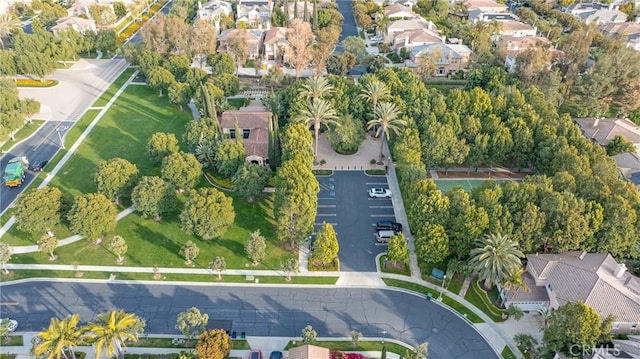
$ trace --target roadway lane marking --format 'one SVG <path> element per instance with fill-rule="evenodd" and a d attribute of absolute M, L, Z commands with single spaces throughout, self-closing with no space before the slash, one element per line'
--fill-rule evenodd
<path fill-rule="evenodd" d="M 388 186 L 388 183 L 386 182 L 381 183 L 373 182 L 367 182 L 366 185 L 375 185 Z"/>
<path fill-rule="evenodd" d="M 337 206 L 335 205 L 318 205 L 318 208 L 334 208 Z"/>
<path fill-rule="evenodd" d="M 394 214 L 372 214 L 369 216 L 374 217 L 393 217 L 395 218 Z"/>
<path fill-rule="evenodd" d="M 318 197 L 319 200 L 335 200 L 335 197 Z"/>
<path fill-rule="evenodd" d="M 19 305 L 19 302 L 0 302 L 0 306 L 15 306 Z"/>
<path fill-rule="evenodd" d="M 338 215 L 336 214 L 322 214 L 318 213 L 317 216 L 318 217 L 334 217 Z"/>
<path fill-rule="evenodd" d="M 338 223 L 328 222 L 324 222 L 333 226 L 336 226 L 337 224 Z M 323 223 L 314 223 L 314 226 L 318 226 L 323 225 Z"/>
<path fill-rule="evenodd" d="M 63 123 L 63 121 L 60 121 L 48 134 L 44 136 L 42 140 L 33 148 L 32 152 L 37 150 L 45 141 L 49 139 L 49 136 L 53 133 L 58 130 L 58 129 Z"/>
<path fill-rule="evenodd" d="M 369 206 L 370 209 L 391 209 L 394 207 L 392 206 Z"/>

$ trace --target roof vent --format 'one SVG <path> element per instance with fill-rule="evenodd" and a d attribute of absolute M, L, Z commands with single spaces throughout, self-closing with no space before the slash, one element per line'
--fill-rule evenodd
<path fill-rule="evenodd" d="M 578 257 L 580 260 L 584 259 L 584 258 L 587 254 L 587 252 L 586 251 L 582 251 L 579 255 Z"/>
<path fill-rule="evenodd" d="M 614 270 L 614 276 L 619 279 L 623 276 L 626 270 L 626 265 L 623 263 L 621 263 L 616 266 Z"/>

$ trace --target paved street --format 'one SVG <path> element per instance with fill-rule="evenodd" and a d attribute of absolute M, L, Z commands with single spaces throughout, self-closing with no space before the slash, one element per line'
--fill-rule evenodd
<path fill-rule="evenodd" d="M 344 49 L 342 45 L 342 41 L 349 36 L 358 36 L 358 31 L 352 9 L 352 0 L 337 0 L 338 10 L 343 15 L 344 19 L 342 26 L 342 30 L 338 40 L 338 43 L 335 48 L 333 54 L 340 54 L 344 52 Z"/>
<path fill-rule="evenodd" d="M 304 326 L 310 323 L 321 337 L 334 336 L 346 337 L 351 330 L 358 330 L 366 337 L 386 337 L 404 341 L 412 345 L 427 341 L 429 345 L 429 359 L 463 358 L 482 359 L 496 358 L 495 354 L 479 333 L 466 322 L 448 310 L 422 296 L 386 289 L 330 288 L 262 287 L 258 288 L 211 285 L 210 284 L 178 286 L 172 284 L 152 285 L 121 283 L 78 283 L 41 281 L 0 286 L 0 299 L 2 315 L 18 320 L 21 331 L 38 331 L 47 326 L 51 317 L 63 317 L 71 313 L 79 313 L 84 321 L 95 319 L 96 313 L 116 308 L 135 313 L 147 320 L 147 332 L 153 334 L 178 333 L 174 327 L 177 314 L 194 305 L 210 315 L 211 320 L 232 320 L 232 330 L 246 332 L 247 336 L 280 336 L 297 337 Z"/>
<path fill-rule="evenodd" d="M 318 197 L 318 212 L 315 223 L 315 230 L 319 229 L 324 221 L 333 225 L 336 231 L 340 247 L 339 255 L 341 271 L 371 272 L 376 270 L 375 259 L 376 255 L 386 251 L 386 245 L 376 245 L 374 223 L 381 220 L 395 220 L 392 202 L 388 199 L 369 199 L 367 192 L 370 187 L 381 187 L 388 188 L 386 178 L 382 176 L 371 177 L 360 171 L 334 171 L 334 176 L 317 176 L 320 186 L 320 191 Z"/>
<path fill-rule="evenodd" d="M 34 135 L 14 147 L 0 158 L 0 167 L 3 171 L 6 164 L 12 157 L 26 156 L 31 163 L 43 160 L 50 160 L 61 146 L 60 140 L 65 136 L 67 132 L 97 98 L 122 72 L 128 64 L 123 60 L 93 60 L 82 59 L 69 69 L 57 70 L 54 75 L 48 78 L 59 80 L 59 85 L 49 88 L 19 88 L 20 98 L 34 98 L 41 103 L 41 112 L 33 117 L 47 121 Z M 29 170 L 25 182 L 21 188 L 8 188 L 4 185 L 0 186 L 0 213 L 4 212 L 24 189 L 34 178 L 34 174 Z"/>

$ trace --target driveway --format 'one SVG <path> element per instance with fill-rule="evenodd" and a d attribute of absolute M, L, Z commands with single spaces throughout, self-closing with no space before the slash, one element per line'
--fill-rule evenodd
<path fill-rule="evenodd" d="M 317 176 L 321 189 L 318 195 L 318 212 L 315 223 L 315 231 L 319 230 L 324 221 L 333 225 L 337 235 L 340 248 L 339 252 L 340 266 L 340 271 L 371 272 L 376 271 L 375 258 L 379 253 L 385 252 L 387 247 L 376 243 L 374 223 L 381 220 L 395 220 L 391 199 L 369 199 L 367 192 L 370 187 L 381 187 L 388 188 L 386 177 L 379 176 L 373 177 L 365 175 L 363 171 L 334 171 L 333 176 Z"/>
<path fill-rule="evenodd" d="M 21 98 L 34 98 L 41 103 L 41 112 L 33 117 L 47 121 L 29 138 L 23 141 L 4 154 L 0 158 L 0 167 L 3 171 L 7 162 L 14 157 L 25 156 L 33 163 L 43 160 L 50 160 L 61 147 L 61 141 L 67 132 L 92 104 L 124 70 L 129 65 L 123 60 L 90 60 L 82 59 L 69 69 L 57 70 L 51 78 L 59 81 L 59 85 L 49 88 L 19 88 L 19 94 Z M 4 212 L 24 189 L 36 176 L 29 170 L 25 182 L 21 188 L 9 188 L 0 184 L 0 214 Z"/>
<path fill-rule="evenodd" d="M 182 285 L 166 284 L 63 282 L 33 281 L 0 286 L 0 300 L 3 316 L 18 320 L 21 331 L 38 331 L 47 327 L 51 317 L 61 318 L 72 313 L 79 313 L 84 322 L 94 319 L 97 313 L 116 308 L 135 313 L 147 321 L 146 333 L 155 334 L 178 334 L 175 325 L 177 314 L 193 306 L 208 314 L 211 320 L 232 320 L 232 330 L 251 336 L 300 337 L 300 330 L 308 324 L 313 326 L 319 337 L 348 337 L 351 330 L 357 330 L 367 337 L 383 337 L 401 340 L 411 345 L 429 341 L 429 359 L 492 359 L 498 357 L 480 334 L 466 321 L 434 302 L 427 301 L 425 297 L 395 290 L 376 288 L 344 288 L 326 287 L 320 288 L 285 286 L 275 287 L 225 286 L 208 283 L 197 285 Z"/>

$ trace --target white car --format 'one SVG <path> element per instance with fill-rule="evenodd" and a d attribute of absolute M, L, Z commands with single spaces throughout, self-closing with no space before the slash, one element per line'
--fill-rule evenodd
<path fill-rule="evenodd" d="M 379 188 L 371 188 L 368 192 L 370 198 L 391 198 L 392 194 L 392 193 L 389 189 Z"/>
<path fill-rule="evenodd" d="M 6 325 L 7 332 L 12 333 L 10 332 L 14 332 L 17 328 L 18 326 L 18 322 L 15 320 L 10 319 L 6 318 L 2 318 L 1 320 L 0 318 L 0 326 L 4 326 Z"/>

